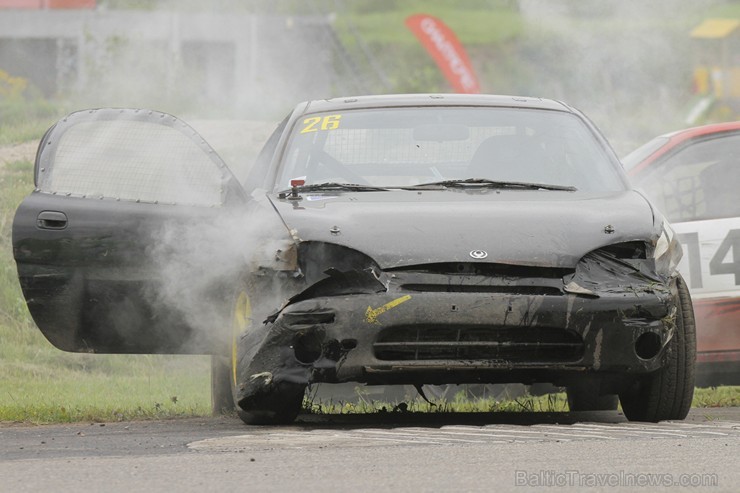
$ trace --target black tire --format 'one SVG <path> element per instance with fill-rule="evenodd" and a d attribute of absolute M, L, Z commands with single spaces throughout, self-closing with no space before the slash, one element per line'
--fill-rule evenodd
<path fill-rule="evenodd" d="M 293 422 L 302 408 L 306 385 L 302 385 L 285 382 L 273 383 L 271 374 L 267 373 L 264 375 L 270 375 L 254 393 L 236 403 L 237 414 L 244 423 L 252 425 L 268 425 L 287 424 Z M 228 384 L 232 398 L 232 402 L 236 402 L 238 393 L 236 387 L 238 378 L 240 365 L 250 363 L 242 356 L 245 348 L 241 347 L 245 340 L 241 335 L 246 331 L 250 330 L 254 315 L 252 311 L 252 305 L 247 286 L 234 294 L 231 325 L 233 333 L 231 342 L 232 356 L 229 366 Z M 249 289 L 254 293 L 260 290 Z M 260 315 L 256 318 L 262 319 Z"/>
<path fill-rule="evenodd" d="M 225 353 L 211 356 L 211 394 L 212 416 L 219 416 L 233 413 L 236 409 L 233 391 L 232 362 L 230 355 Z M 229 330 L 224 332 L 224 336 L 231 336 L 232 340 L 229 347 L 233 344 L 235 307 L 238 298 L 243 289 L 233 288 L 224 288 L 220 302 L 222 303 L 223 317 L 220 322 Z M 237 286 L 241 285 L 243 281 L 238 280 L 233 283 Z"/>
<path fill-rule="evenodd" d="M 287 383 L 270 384 L 261 389 L 258 395 L 251 396 L 237 405 L 236 400 L 237 393 L 236 382 L 239 372 L 235 370 L 242 361 L 238 345 L 242 340 L 241 334 L 249 329 L 254 317 L 250 298 L 247 293 L 248 288 L 245 283 L 241 288 L 236 289 L 227 297 L 231 330 L 231 356 L 211 356 L 211 383 L 212 411 L 213 415 L 229 414 L 235 411 L 244 423 L 252 425 L 285 424 L 294 421 L 301 409 L 306 386 Z"/>
<path fill-rule="evenodd" d="M 676 280 L 677 303 L 676 310 L 676 328 L 674 336 L 668 344 L 667 362 L 664 368 L 640 380 L 631 388 L 619 394 L 620 399 L 625 416 L 631 421 L 657 422 L 664 420 L 682 420 L 687 416 L 693 397 L 695 378 L 696 334 L 694 314 L 689 293 L 683 279 L 679 276 Z"/>
<path fill-rule="evenodd" d="M 211 356 L 211 393 L 212 415 L 217 416 L 229 414 L 233 413 L 236 409 L 233 397 L 233 388 L 231 374 L 231 364 L 228 357 L 218 356 Z"/>
<path fill-rule="evenodd" d="M 615 411 L 618 407 L 618 396 L 615 394 L 607 394 L 603 395 L 598 393 L 598 388 L 590 386 L 571 386 L 566 389 L 568 403 L 570 412 L 601 411 Z"/>
<path fill-rule="evenodd" d="M 280 385 L 275 389 L 250 402 L 248 411 L 236 406 L 234 398 L 236 390 L 232 382 L 231 365 L 229 358 L 218 356 L 212 356 L 211 390 L 212 400 L 212 412 L 214 416 L 231 414 L 235 411 L 244 423 L 252 425 L 264 425 L 287 424 L 294 421 L 302 407 L 305 390 L 305 386 L 286 384 Z"/>
<path fill-rule="evenodd" d="M 237 412 L 244 423 L 251 425 L 275 425 L 292 423 L 296 418 L 302 407 L 306 387 L 302 385 L 282 383 L 247 402 L 243 402 Z"/>

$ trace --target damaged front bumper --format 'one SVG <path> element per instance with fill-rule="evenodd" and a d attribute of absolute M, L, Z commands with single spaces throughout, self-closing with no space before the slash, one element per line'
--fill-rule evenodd
<path fill-rule="evenodd" d="M 674 334 L 676 310 L 675 282 L 644 279 L 617 287 L 613 284 L 596 294 L 592 285 L 575 294 L 573 286 L 587 285 L 576 277 L 542 281 L 536 289 L 525 283 L 487 282 L 448 283 L 445 290 L 430 287 L 441 283 L 409 282 L 419 279 L 419 275 L 394 275 L 392 280 L 378 279 L 377 287 L 356 289 L 362 283 L 344 281 L 343 294 L 327 295 L 332 290 L 317 288 L 296 297 L 265 324 L 243 335 L 239 341 L 237 403 L 282 384 L 304 385 L 321 382 L 358 382 L 372 384 L 443 384 L 447 383 L 548 382 L 563 385 L 595 376 L 609 379 L 617 386 L 636 375 L 657 371 L 664 365 L 666 346 Z"/>

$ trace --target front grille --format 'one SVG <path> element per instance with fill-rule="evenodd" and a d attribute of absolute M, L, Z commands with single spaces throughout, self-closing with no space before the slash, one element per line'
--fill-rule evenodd
<path fill-rule="evenodd" d="M 563 277 L 574 271 L 566 269 L 475 263 L 442 263 L 420 265 L 402 269 L 394 269 L 390 271 L 392 284 L 400 291 L 454 293 L 486 293 L 534 296 L 563 296 Z"/>
<path fill-rule="evenodd" d="M 556 296 L 562 294 L 562 290 L 555 287 L 547 286 L 504 286 L 473 284 L 472 285 L 458 284 L 409 284 L 400 284 L 400 289 L 404 291 L 429 292 L 471 293 L 499 293 L 515 295 L 529 295 L 533 296 L 546 295 Z"/>
<path fill-rule="evenodd" d="M 393 327 L 383 330 L 373 346 L 375 357 L 380 360 L 389 361 L 432 360 L 492 360 L 515 363 L 556 362 L 572 362 L 580 360 L 584 351 L 584 344 L 580 335 L 574 332 L 558 328 L 534 327 L 476 327 L 415 326 L 411 327 Z"/>

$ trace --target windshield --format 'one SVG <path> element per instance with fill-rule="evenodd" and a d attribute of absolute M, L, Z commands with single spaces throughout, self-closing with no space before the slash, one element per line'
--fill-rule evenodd
<path fill-rule="evenodd" d="M 393 187 L 407 187 L 426 183 L 474 178 L 571 187 L 584 191 L 616 191 L 626 189 L 616 167 L 591 131 L 580 118 L 570 113 L 529 109 L 452 107 L 420 107 L 369 109 L 308 115 L 298 120 L 294 126 L 275 188 L 279 190 L 289 188 L 291 180 L 304 180 L 307 185 L 328 182 Z"/>

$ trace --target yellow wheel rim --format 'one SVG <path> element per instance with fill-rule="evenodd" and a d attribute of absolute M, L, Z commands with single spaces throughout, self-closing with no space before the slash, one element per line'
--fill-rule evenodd
<path fill-rule="evenodd" d="M 232 359 L 231 363 L 233 384 L 237 385 L 237 337 L 248 328 L 251 322 L 252 312 L 250 300 L 246 292 L 242 291 L 237 297 L 234 308 L 232 320 Z"/>

